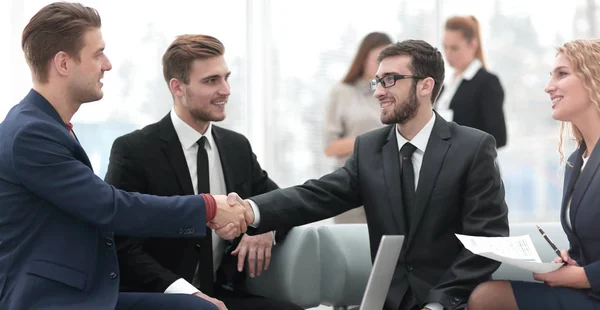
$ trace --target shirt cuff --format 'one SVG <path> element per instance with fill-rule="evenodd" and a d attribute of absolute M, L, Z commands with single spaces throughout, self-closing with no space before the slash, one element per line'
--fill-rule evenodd
<path fill-rule="evenodd" d="M 260 222 L 260 213 L 258 207 L 254 201 L 248 199 L 248 201 L 250 204 L 253 210 L 254 216 L 254 222 L 249 225 L 250 226 L 254 228 L 256 228 L 259 226 Z"/>
<path fill-rule="evenodd" d="M 184 279 L 180 278 L 174 282 L 168 287 L 167 288 L 164 293 L 169 294 L 194 294 L 198 292 L 199 292 L 199 290 L 191 284 Z"/>
<path fill-rule="evenodd" d="M 439 303 L 435 302 L 432 302 L 427 304 L 426 303 L 425 307 L 430 309 L 433 310 L 444 310 L 443 306 Z"/>
<path fill-rule="evenodd" d="M 206 218 L 206 223 L 208 223 L 214 219 L 216 215 L 217 210 L 216 209 L 216 202 L 213 196 L 209 194 L 201 194 L 205 202 Z"/>

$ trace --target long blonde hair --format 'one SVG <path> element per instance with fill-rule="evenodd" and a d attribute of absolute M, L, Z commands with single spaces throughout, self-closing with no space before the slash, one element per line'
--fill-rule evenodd
<path fill-rule="evenodd" d="M 582 81 L 584 86 L 590 94 L 590 99 L 600 113 L 600 40 L 574 40 L 565 43 L 563 46 L 557 48 L 557 54 L 563 54 L 571 63 L 575 75 Z M 581 146 L 583 139 L 582 133 L 573 123 L 563 122 L 561 124 L 558 148 L 560 155 L 561 164 L 564 160 L 564 156 L 563 141 L 565 129 L 570 125 L 572 138 L 576 141 L 577 147 Z"/>

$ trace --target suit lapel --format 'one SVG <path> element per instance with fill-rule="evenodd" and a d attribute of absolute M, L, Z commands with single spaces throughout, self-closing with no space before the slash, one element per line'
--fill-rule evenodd
<path fill-rule="evenodd" d="M 410 245 L 417 231 L 420 222 L 428 206 L 429 200 L 431 196 L 433 188 L 440 172 L 448 149 L 451 144 L 449 140 L 451 136 L 449 130 L 448 123 L 435 113 L 436 118 L 432 132 L 429 138 L 420 171 L 416 194 L 415 209 L 411 218 L 410 229 L 407 242 L 407 247 Z"/>
<path fill-rule="evenodd" d="M 579 185 L 573 188 L 573 192 L 571 202 L 570 213 L 571 223 L 573 223 L 580 205 L 580 203 L 596 172 L 600 163 L 600 144 L 596 142 L 596 145 L 591 153 L 589 158 L 580 176 L 575 182 Z M 581 156 L 585 150 L 585 146 L 583 144 L 575 160 L 574 170 L 581 170 L 583 160 Z M 576 231 L 575 225 L 572 225 L 574 234 Z"/>
<path fill-rule="evenodd" d="M 221 163 L 221 167 L 223 172 L 227 193 L 233 191 L 233 185 L 230 178 L 233 174 L 230 173 L 231 167 L 237 167 L 237 163 L 233 157 L 232 159 L 230 154 L 236 154 L 235 149 L 229 149 L 233 146 L 225 140 L 221 132 L 221 129 L 213 124 L 212 129 L 212 133 L 218 152 Z"/>
<path fill-rule="evenodd" d="M 406 235 L 406 229 L 404 211 L 404 207 L 402 202 L 401 189 L 399 154 L 399 150 L 397 140 L 395 134 L 396 127 L 391 125 L 390 130 L 388 135 L 386 144 L 382 147 L 382 159 L 385 183 L 387 189 L 389 204 L 391 210 L 400 234 Z"/>
<path fill-rule="evenodd" d="M 163 149 L 170 165 L 171 165 L 177 177 L 179 183 L 185 195 L 193 195 L 194 193 L 193 185 L 181 143 L 176 133 L 172 122 L 170 118 L 170 114 L 168 114 L 159 122 L 160 138 L 164 141 Z"/>

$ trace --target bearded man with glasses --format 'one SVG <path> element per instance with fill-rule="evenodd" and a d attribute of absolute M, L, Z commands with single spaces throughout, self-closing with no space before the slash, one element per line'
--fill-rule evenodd
<path fill-rule="evenodd" d="M 381 106 L 381 121 L 389 126 L 357 136 L 354 152 L 343 167 L 317 180 L 311 180 L 302 185 L 278 190 L 252 197 L 244 201 L 245 207 L 252 212 L 250 205 L 254 203 L 260 219 L 250 224 L 257 229 L 249 233 L 258 233 L 307 223 L 331 217 L 364 204 L 370 238 L 371 253 L 374 258 L 383 235 L 405 235 L 405 240 L 386 300 L 385 309 L 451 309 L 463 309 L 473 289 L 491 276 L 500 263 L 475 255 L 464 248 L 454 234 L 461 234 L 494 237 L 507 236 L 509 232 L 504 189 L 495 161 L 496 157 L 495 139 L 490 135 L 475 129 L 447 122 L 433 110 L 433 103 L 444 79 L 444 64 L 440 52 L 424 41 L 408 40 L 390 45 L 383 49 L 378 58 L 380 64 L 371 86 Z"/>

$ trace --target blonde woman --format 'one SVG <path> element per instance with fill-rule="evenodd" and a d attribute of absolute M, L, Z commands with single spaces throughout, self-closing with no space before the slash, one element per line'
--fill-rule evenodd
<path fill-rule="evenodd" d="M 545 91 L 549 94 L 553 118 L 562 122 L 561 138 L 559 145 L 561 160 L 563 159 L 562 146 L 562 132 L 569 124 L 579 147 L 567 158 L 561 214 L 561 222 L 570 244 L 570 250 L 561 250 L 562 256 L 554 261 L 565 265 L 553 272 L 541 274 L 533 274 L 533 278 L 544 283 L 513 281 L 492 281 L 481 284 L 471 295 L 468 305 L 468 310 L 521 309 L 542 309 L 546 310 L 561 309 L 600 309 L 600 230 L 598 225 L 600 218 L 600 172 L 597 172 L 600 165 L 600 146 L 597 142 L 600 137 L 600 40 L 577 40 L 568 42 L 558 49 L 550 79 Z"/>

